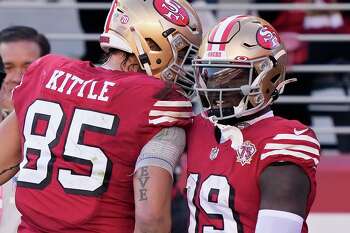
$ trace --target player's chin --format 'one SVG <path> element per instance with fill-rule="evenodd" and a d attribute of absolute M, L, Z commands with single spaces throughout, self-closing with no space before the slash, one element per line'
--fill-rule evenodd
<path fill-rule="evenodd" d="M 234 109 L 232 108 L 222 108 L 220 111 L 220 108 L 213 108 L 209 110 L 208 111 L 208 115 L 209 117 L 214 116 L 218 117 L 229 116 L 234 115 Z"/>

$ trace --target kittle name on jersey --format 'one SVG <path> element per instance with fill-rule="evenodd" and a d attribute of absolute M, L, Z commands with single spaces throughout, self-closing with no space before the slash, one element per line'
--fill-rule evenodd
<path fill-rule="evenodd" d="M 108 94 L 109 88 L 115 86 L 114 82 L 105 81 L 101 81 L 89 80 L 84 80 L 75 75 L 59 70 L 55 70 L 52 75 L 45 87 L 52 90 L 69 95 L 73 94 L 79 97 L 96 100 L 107 102 L 109 98 Z"/>

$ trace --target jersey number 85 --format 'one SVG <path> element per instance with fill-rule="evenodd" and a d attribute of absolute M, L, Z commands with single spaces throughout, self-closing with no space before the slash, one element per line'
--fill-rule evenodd
<path fill-rule="evenodd" d="M 67 193 L 90 195 L 99 195 L 106 191 L 107 185 L 111 174 L 112 166 L 111 162 L 101 148 L 87 145 L 84 141 L 84 136 L 87 131 L 100 134 L 111 135 L 115 135 L 119 121 L 118 117 L 114 115 L 88 110 L 76 108 L 69 122 L 66 122 L 66 116 L 60 104 L 43 100 L 36 100 L 27 110 L 23 131 L 25 141 L 23 151 L 24 158 L 21 164 L 21 168 L 18 179 L 18 186 L 40 189 L 43 189 L 50 184 L 52 177 L 54 164 L 57 156 L 51 150 L 62 142 L 59 140 L 65 140 L 63 150 L 62 156 L 64 160 L 70 163 L 90 166 L 90 175 L 78 174 L 71 169 L 63 168 L 58 168 L 57 175 L 58 182 Z M 46 129 L 42 132 L 37 132 L 36 130 L 40 121 L 46 123 Z M 67 124 L 69 127 L 67 137 L 63 139 L 62 132 Z M 28 156 L 34 156 L 36 157 L 36 162 L 34 166 Z"/>

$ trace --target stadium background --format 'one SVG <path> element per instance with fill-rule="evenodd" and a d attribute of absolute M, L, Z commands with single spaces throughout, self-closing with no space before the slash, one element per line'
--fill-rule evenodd
<path fill-rule="evenodd" d="M 322 157 L 318 170 L 318 191 L 317 198 L 308 221 L 310 225 L 310 233 L 328 233 L 332 232 L 343 233 L 350 232 L 350 101 L 350 5 L 347 0 L 340 1 L 332 0 L 255 0 L 198 0 L 192 2 L 202 18 L 205 31 L 219 19 L 223 17 L 235 14 L 257 14 L 269 20 L 282 35 L 291 56 L 287 77 L 296 77 L 300 80 L 295 87 L 286 91 L 286 95 L 280 98 L 277 106 L 279 114 L 289 118 L 296 118 L 312 127 L 316 132 L 322 147 Z M 13 25 L 25 25 L 33 27 L 46 35 L 49 39 L 54 53 L 63 54 L 71 57 L 96 60 L 98 56 L 98 36 L 104 22 L 105 16 L 112 0 L 99 0 L 0 0 L 0 29 Z"/>

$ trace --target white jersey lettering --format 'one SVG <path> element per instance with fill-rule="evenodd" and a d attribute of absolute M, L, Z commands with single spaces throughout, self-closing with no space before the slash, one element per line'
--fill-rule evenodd
<path fill-rule="evenodd" d="M 116 86 L 114 82 L 106 81 L 84 80 L 77 76 L 76 75 L 59 70 L 55 70 L 52 75 L 50 79 L 45 86 L 48 89 L 69 95 L 72 95 L 72 93 L 78 97 L 97 100 L 105 102 L 109 100 L 108 92 L 110 91 L 110 87 Z"/>

